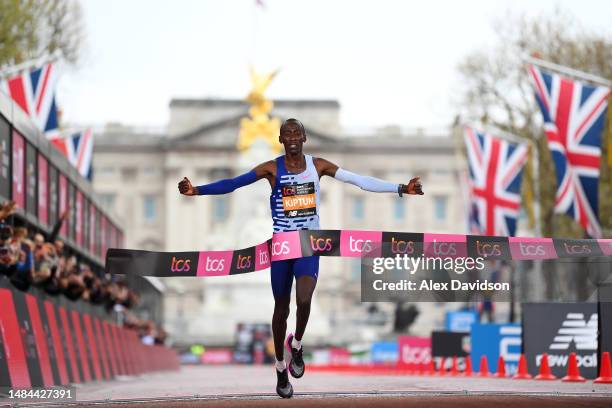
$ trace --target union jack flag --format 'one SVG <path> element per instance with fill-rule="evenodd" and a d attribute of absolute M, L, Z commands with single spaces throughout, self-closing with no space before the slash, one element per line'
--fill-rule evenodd
<path fill-rule="evenodd" d="M 49 63 L 40 68 L 12 76 L 0 83 L 0 90 L 9 95 L 22 110 L 28 114 L 38 127 L 48 138 L 57 137 L 59 134 L 57 112 L 55 97 L 54 93 L 56 80 L 55 69 L 53 64 Z"/>
<path fill-rule="evenodd" d="M 601 237 L 601 230 L 598 220 L 598 187 L 601 150 L 601 140 L 610 89 L 602 86 L 592 86 L 568 79 L 556 74 L 546 72 L 535 66 L 531 65 L 529 69 L 536 93 L 536 98 L 543 114 L 545 131 L 556 170 L 557 189 L 554 212 L 567 214 L 574 218 L 587 232 L 592 237 L 597 238 Z"/>
<path fill-rule="evenodd" d="M 491 235 L 514 236 L 516 231 L 516 222 L 519 214 L 521 198 L 520 191 L 523 167 L 527 160 L 528 150 L 526 144 L 514 144 L 467 126 L 464 131 L 464 137 L 467 149 L 468 157 L 469 180 L 468 184 L 470 193 L 469 208 L 470 229 L 472 233 Z"/>
<path fill-rule="evenodd" d="M 93 140 L 93 133 L 91 129 L 87 129 L 87 130 L 76 133 L 68 137 L 51 139 L 51 142 L 58 150 L 64 154 L 72 165 L 75 166 L 81 175 L 91 181 L 92 179 L 92 172 Z"/>

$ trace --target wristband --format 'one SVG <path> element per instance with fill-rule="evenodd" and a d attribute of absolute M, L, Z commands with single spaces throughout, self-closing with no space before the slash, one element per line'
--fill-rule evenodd
<path fill-rule="evenodd" d="M 398 191 L 399 197 L 403 197 L 404 190 L 406 186 L 407 185 L 401 184 L 399 184 L 398 187 Z"/>

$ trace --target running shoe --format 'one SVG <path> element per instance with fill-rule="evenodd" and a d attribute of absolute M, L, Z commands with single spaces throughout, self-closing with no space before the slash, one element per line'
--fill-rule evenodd
<path fill-rule="evenodd" d="M 305 366 L 302 355 L 303 351 L 303 345 L 299 350 L 291 346 L 294 337 L 293 333 L 289 333 L 286 340 L 286 347 L 290 354 L 291 358 L 288 364 L 288 369 L 291 374 L 293 378 L 301 378 L 304 374 L 305 370 Z"/>
<path fill-rule="evenodd" d="M 280 372 L 275 368 L 277 375 L 277 382 L 276 391 L 279 396 L 283 398 L 291 398 L 293 394 L 293 389 L 291 384 L 288 378 L 288 370 L 286 369 Z"/>

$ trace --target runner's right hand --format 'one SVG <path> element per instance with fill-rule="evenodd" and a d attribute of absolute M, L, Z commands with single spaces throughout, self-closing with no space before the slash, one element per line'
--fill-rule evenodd
<path fill-rule="evenodd" d="M 192 185 L 190 181 L 187 177 L 184 177 L 178 184 L 179 192 L 184 195 L 189 195 L 189 196 L 197 194 L 196 190 Z"/>

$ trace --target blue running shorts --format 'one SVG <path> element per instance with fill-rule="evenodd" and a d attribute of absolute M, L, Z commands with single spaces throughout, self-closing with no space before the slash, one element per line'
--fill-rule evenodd
<path fill-rule="evenodd" d="M 294 276 L 296 280 L 301 276 L 312 276 L 315 280 L 318 278 L 319 264 L 319 256 L 310 256 L 301 258 L 278 261 L 271 262 L 271 282 L 273 294 L 275 299 L 290 296 Z"/>

